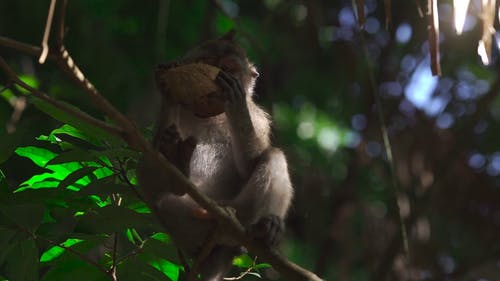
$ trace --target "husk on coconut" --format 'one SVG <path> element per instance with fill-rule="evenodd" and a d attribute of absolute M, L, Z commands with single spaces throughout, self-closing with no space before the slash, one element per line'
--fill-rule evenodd
<path fill-rule="evenodd" d="M 221 69 L 207 64 L 199 63 L 181 65 L 161 72 L 158 77 L 161 90 L 163 94 L 168 94 L 172 101 L 183 105 L 200 117 L 209 117 L 224 113 L 224 106 L 225 96 L 220 88 L 215 82 L 215 80 Z"/>

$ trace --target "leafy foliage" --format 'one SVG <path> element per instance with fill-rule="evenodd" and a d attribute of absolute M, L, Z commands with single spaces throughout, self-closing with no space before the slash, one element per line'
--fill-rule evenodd
<path fill-rule="evenodd" d="M 48 271 L 43 275 L 43 280 L 67 280 L 79 272 L 83 274 L 82 280 L 102 280 L 108 278 L 88 262 L 91 261 L 108 270 L 112 265 L 122 269 L 131 266 L 143 268 L 144 272 L 138 271 L 132 276 L 123 271 L 124 280 L 139 280 L 133 277 L 142 276 L 140 280 L 162 280 L 157 277 L 164 276 L 177 281 L 180 267 L 168 260 L 176 260 L 176 256 L 166 256 L 166 253 L 176 253 L 173 245 L 166 235 L 155 232 L 160 229 L 149 212 L 137 212 L 138 205 L 145 205 L 136 195 L 135 179 L 128 176 L 133 173 L 138 154 L 123 147 L 111 145 L 106 139 L 90 135 L 69 125 L 64 125 L 51 131 L 49 135 L 37 137 L 40 146 L 19 147 L 14 151 L 18 156 L 27 158 L 44 171 L 21 183 L 14 193 L 9 193 L 4 176 L 2 180 L 2 192 L 0 214 L 3 218 L 0 227 L 1 241 L 5 241 L 0 262 L 3 274 L 10 280 L 37 280 L 38 268 L 48 267 Z M 120 249 L 114 249 L 108 244 L 116 238 Z M 41 146 L 48 143 L 48 149 Z M 78 256 L 75 252 L 85 256 Z"/>

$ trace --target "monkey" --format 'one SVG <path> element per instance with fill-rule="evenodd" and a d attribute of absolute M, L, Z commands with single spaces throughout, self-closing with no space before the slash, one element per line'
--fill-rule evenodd
<path fill-rule="evenodd" d="M 283 235 L 285 218 L 293 197 L 293 190 L 284 153 L 270 144 L 270 117 L 253 99 L 255 82 L 258 75 L 256 68 L 249 60 L 244 49 L 235 40 L 235 31 L 230 31 L 221 37 L 204 42 L 187 53 L 180 61 L 162 65 L 157 68 L 157 73 L 182 64 L 199 62 L 211 65 L 221 69 L 215 81 L 227 96 L 222 114 L 206 118 L 201 118 L 181 105 L 173 103 L 169 98 L 168 93 L 162 93 L 161 109 L 154 129 L 152 145 L 179 169 L 203 193 L 222 205 L 233 209 L 237 218 L 248 231 L 249 235 L 271 247 L 275 247 Z M 199 254 L 204 244 L 216 228 L 216 222 L 188 195 L 170 185 L 168 180 L 153 162 L 144 157 L 137 169 L 139 185 L 146 199 L 177 246 L 185 253 L 193 257 Z M 217 244 L 202 262 L 200 272 L 203 281 L 220 281 L 231 268 L 233 257 L 241 253 L 241 246 L 221 241 Z M 159 89 L 166 89 L 160 85 Z"/>

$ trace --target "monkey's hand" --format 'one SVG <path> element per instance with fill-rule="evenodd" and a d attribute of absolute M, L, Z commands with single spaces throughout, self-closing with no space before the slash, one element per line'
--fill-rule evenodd
<path fill-rule="evenodd" d="M 231 142 L 233 149 L 233 154 L 236 166 L 240 176 L 244 179 L 248 179 L 252 173 L 256 163 L 259 157 L 269 144 L 266 141 L 267 136 L 263 133 L 257 134 L 252 118 L 250 106 L 251 99 L 239 80 L 234 76 L 223 71 L 221 71 L 216 79 L 220 86 L 225 92 L 227 96 L 227 100 L 225 104 L 225 113 L 231 129 Z"/>
<path fill-rule="evenodd" d="M 183 173 L 188 176 L 190 159 L 196 146 L 196 141 L 192 136 L 182 141 L 174 124 L 160 132 L 160 137 L 159 135 L 157 142 L 158 150 L 175 166 Z"/>
<path fill-rule="evenodd" d="M 216 78 L 216 81 L 218 84 L 224 91 L 226 95 L 227 101 L 225 105 L 225 111 L 231 121 L 236 114 L 240 115 L 236 118 L 241 122 L 241 117 L 247 117 L 250 122 L 250 117 L 247 106 L 247 102 L 246 97 L 247 93 L 239 80 L 234 76 L 221 70 Z"/>
<path fill-rule="evenodd" d="M 269 215 L 261 218 L 258 222 L 254 224 L 249 227 L 248 232 L 249 236 L 256 240 L 262 241 L 266 246 L 271 247 L 276 247 L 282 239 L 283 237 L 285 226 L 284 222 L 279 216 L 273 215 Z"/>

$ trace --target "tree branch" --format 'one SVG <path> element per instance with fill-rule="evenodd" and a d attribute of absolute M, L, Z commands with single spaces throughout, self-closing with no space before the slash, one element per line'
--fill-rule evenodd
<path fill-rule="evenodd" d="M 52 25 L 52 21 L 54 13 L 56 1 L 58 0 L 51 0 L 51 1 L 46 22 L 46 24 L 42 41 L 41 46 L 42 44 L 42 52 L 39 58 L 39 63 L 41 64 L 45 63 L 47 57 L 49 52 L 49 47 L 48 42 Z"/>
<path fill-rule="evenodd" d="M 1 46 L 12 49 L 31 55 L 36 56 L 40 56 L 42 49 L 39 47 L 17 41 L 6 37 L 0 36 L 0 46 Z M 51 54 L 50 53 L 48 57 L 53 59 L 55 57 Z"/>

